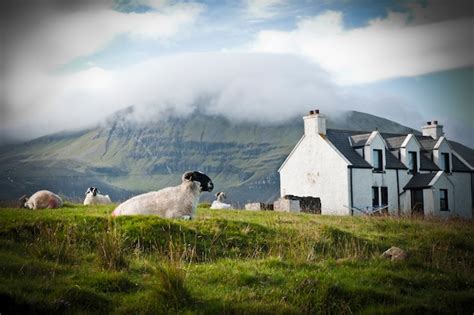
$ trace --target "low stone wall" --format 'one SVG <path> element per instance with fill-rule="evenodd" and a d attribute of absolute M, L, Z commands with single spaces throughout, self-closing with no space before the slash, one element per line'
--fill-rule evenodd
<path fill-rule="evenodd" d="M 299 201 L 299 205 L 300 209 L 301 212 L 317 214 L 321 214 L 321 203 L 320 198 L 314 197 L 302 197 L 291 195 L 285 195 L 282 199 L 292 200 L 295 201 Z"/>
<path fill-rule="evenodd" d="M 300 212 L 301 210 L 300 205 L 300 201 L 298 200 L 293 200 L 282 198 L 280 198 L 274 202 L 274 207 L 275 211 L 294 212 Z"/>
<path fill-rule="evenodd" d="M 245 204 L 245 210 L 257 211 L 264 210 L 273 210 L 274 208 L 273 204 L 267 204 L 259 202 L 255 202 L 257 203 L 249 203 Z"/>

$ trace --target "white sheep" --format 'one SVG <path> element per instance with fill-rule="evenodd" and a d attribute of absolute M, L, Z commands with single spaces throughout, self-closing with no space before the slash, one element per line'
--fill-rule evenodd
<path fill-rule="evenodd" d="M 228 204 L 227 204 L 223 202 L 226 197 L 225 193 L 223 192 L 218 192 L 216 195 L 217 200 L 213 201 L 212 205 L 211 205 L 210 209 L 233 209 L 232 205 Z"/>
<path fill-rule="evenodd" d="M 110 198 L 109 195 L 103 195 L 99 193 L 99 190 L 95 187 L 89 187 L 85 194 L 86 196 L 84 200 L 84 205 L 91 205 L 106 204 L 110 204 L 112 203 Z"/>
<path fill-rule="evenodd" d="M 207 191 L 211 192 L 214 186 L 210 178 L 206 175 L 200 172 L 192 171 L 188 171 L 182 175 L 182 183 L 177 186 L 165 188 L 158 191 L 151 192 L 136 196 L 122 203 L 113 211 L 112 216 L 127 215 L 158 215 L 167 218 L 177 218 L 190 219 L 194 216 L 196 207 L 198 203 L 200 195 L 202 191 Z"/>
<path fill-rule="evenodd" d="M 59 208 L 63 206 L 63 201 L 58 195 L 51 192 L 47 190 L 42 190 L 35 193 L 29 198 L 24 198 L 25 202 L 24 207 L 31 209 L 38 209 L 51 208 L 49 209 Z"/>

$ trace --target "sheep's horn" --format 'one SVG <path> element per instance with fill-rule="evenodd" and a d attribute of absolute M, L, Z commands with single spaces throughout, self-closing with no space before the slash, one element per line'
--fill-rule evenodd
<path fill-rule="evenodd" d="M 189 172 L 185 172 L 182 176 L 182 180 L 183 182 L 188 180 L 188 181 L 193 179 L 193 172 L 191 171 L 187 171 Z"/>
<path fill-rule="evenodd" d="M 26 199 L 27 199 L 27 195 L 24 195 L 22 196 L 17 200 L 22 201 Z"/>

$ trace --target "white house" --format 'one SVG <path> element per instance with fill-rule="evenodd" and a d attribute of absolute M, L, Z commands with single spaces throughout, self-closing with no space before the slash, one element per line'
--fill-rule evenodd
<path fill-rule="evenodd" d="M 422 129 L 422 134 L 393 134 L 381 133 L 377 130 L 369 132 L 326 129 L 326 117 L 315 110 L 304 117 L 304 134 L 282 165 L 279 170 L 280 175 L 281 195 L 308 196 L 321 198 L 321 214 L 340 215 L 356 215 L 386 206 L 390 214 L 408 214 L 431 215 L 443 217 L 456 216 L 471 218 L 473 214 L 474 158 L 474 150 L 444 137 L 443 128 L 437 121 L 429 122 Z"/>

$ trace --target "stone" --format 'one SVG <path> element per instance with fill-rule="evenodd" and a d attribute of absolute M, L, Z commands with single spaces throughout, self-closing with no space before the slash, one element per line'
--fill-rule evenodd
<path fill-rule="evenodd" d="M 381 257 L 391 259 L 391 261 L 401 261 L 406 260 L 407 256 L 407 255 L 406 251 L 398 247 L 393 246 L 387 250 L 383 253 L 382 253 Z"/>

